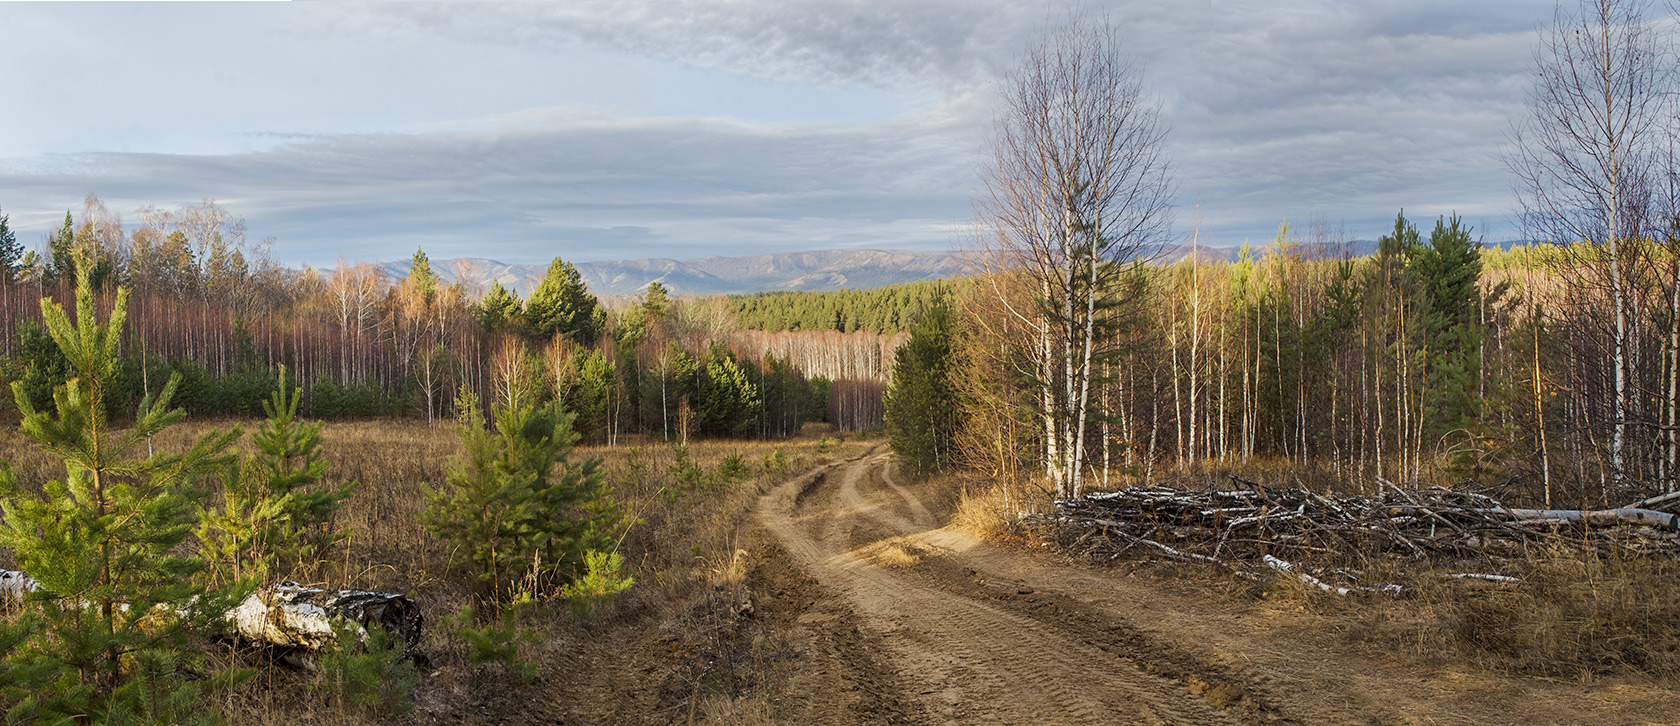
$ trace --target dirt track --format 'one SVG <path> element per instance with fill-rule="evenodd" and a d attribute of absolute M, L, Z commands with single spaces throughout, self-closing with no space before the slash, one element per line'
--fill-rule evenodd
<path fill-rule="evenodd" d="M 1452 666 L 1426 666 L 1329 635 L 1310 614 L 1280 617 L 1277 612 L 1241 612 L 1192 592 L 1170 591 L 1124 574 L 992 546 L 938 521 L 929 504 L 895 475 L 891 456 L 879 449 L 781 486 L 761 499 L 756 516 L 768 533 L 756 586 L 766 615 L 788 618 L 789 637 L 803 655 L 780 702 L 789 722 L 819 724 L 878 723 L 983 724 L 1493 723 L 1671 723 L 1675 692 L 1647 684 L 1583 684 L 1507 678 Z"/>

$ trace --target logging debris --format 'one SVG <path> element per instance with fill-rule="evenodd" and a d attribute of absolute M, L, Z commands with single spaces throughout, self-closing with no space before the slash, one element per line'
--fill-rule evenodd
<path fill-rule="evenodd" d="M 233 633 L 244 640 L 268 645 L 317 651 L 336 641 L 334 624 L 349 625 L 365 638 L 365 628 L 379 626 L 401 647 L 405 658 L 423 663 L 426 656 L 418 650 L 423 634 L 424 617 L 418 606 L 406 596 L 397 593 L 309 587 L 289 581 L 253 592 L 222 615 Z M 18 605 L 40 586 L 36 581 L 21 571 L 0 570 L 0 601 Z"/>
<path fill-rule="evenodd" d="M 1231 475 L 1231 488 L 1187 489 L 1162 485 L 1137 487 L 1060 502 L 1051 513 L 1023 515 L 1022 524 L 1042 537 L 1055 539 L 1084 554 L 1113 560 L 1131 551 L 1153 551 L 1175 560 L 1213 564 L 1250 579 L 1278 573 L 1333 594 L 1400 592 L 1399 585 L 1361 583 L 1361 572 L 1345 567 L 1307 568 L 1291 562 L 1359 561 L 1366 564 L 1382 557 L 1404 563 L 1430 562 L 1450 565 L 1448 578 L 1496 583 L 1520 582 L 1520 578 L 1483 570 L 1498 570 L 1544 548 L 1565 544 L 1602 555 L 1680 557 L 1680 515 L 1649 507 L 1680 505 L 1680 494 L 1662 495 L 1623 507 L 1602 510 L 1514 509 L 1485 494 L 1436 487 L 1408 490 L 1382 480 L 1379 495 L 1324 495 L 1306 489 L 1271 487 Z"/>

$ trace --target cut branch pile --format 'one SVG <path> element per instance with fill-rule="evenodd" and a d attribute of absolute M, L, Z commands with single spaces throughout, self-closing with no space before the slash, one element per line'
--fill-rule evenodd
<path fill-rule="evenodd" d="M 1268 487 L 1232 476 L 1233 489 L 1189 490 L 1166 486 L 1140 487 L 1063 502 L 1054 513 L 1025 516 L 1024 524 L 1041 535 L 1056 538 L 1087 554 L 1115 557 L 1141 548 L 1179 560 L 1215 564 L 1254 578 L 1268 570 L 1282 572 L 1310 586 L 1330 592 L 1398 590 L 1395 586 L 1341 587 L 1314 576 L 1290 562 L 1289 558 L 1340 559 L 1381 556 L 1493 569 L 1543 546 L 1559 543 L 1590 548 L 1600 554 L 1680 556 L 1680 515 L 1643 507 L 1680 504 L 1680 497 L 1656 498 L 1622 508 L 1599 510 L 1513 509 L 1488 496 L 1436 487 L 1409 491 L 1385 482 L 1379 496 L 1325 495 L 1302 489 Z M 1493 582 L 1511 582 L 1508 576 L 1470 572 L 1451 576 Z M 1357 582 L 1356 572 L 1334 571 L 1320 577 Z"/>

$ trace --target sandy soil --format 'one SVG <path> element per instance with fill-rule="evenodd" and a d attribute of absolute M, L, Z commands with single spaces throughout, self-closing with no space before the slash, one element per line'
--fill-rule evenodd
<path fill-rule="evenodd" d="M 755 515 L 765 534 L 756 538 L 753 584 L 761 624 L 781 631 L 795 657 L 774 701 L 775 721 L 805 724 L 898 723 L 935 724 L 1167 724 L 1296 723 L 1423 724 L 1680 723 L 1672 708 L 1680 692 L 1648 683 L 1610 682 L 1590 684 L 1507 677 L 1468 667 L 1420 664 L 1419 660 L 1349 641 L 1327 616 L 1263 605 L 1245 606 L 1199 591 L 1019 548 L 994 546 L 938 521 L 932 497 L 900 479 L 885 448 L 784 484 L 761 499 Z"/>

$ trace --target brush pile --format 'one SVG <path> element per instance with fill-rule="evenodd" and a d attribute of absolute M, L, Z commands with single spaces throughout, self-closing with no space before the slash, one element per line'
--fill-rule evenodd
<path fill-rule="evenodd" d="M 1288 561 L 1388 557 L 1492 570 L 1538 549 L 1561 543 L 1605 554 L 1680 557 L 1680 515 L 1655 509 L 1680 505 L 1680 494 L 1657 497 L 1623 508 L 1596 510 L 1513 509 L 1486 495 L 1436 488 L 1409 491 L 1385 482 L 1380 496 L 1328 495 L 1301 489 L 1267 487 L 1233 475 L 1230 489 L 1191 490 L 1165 486 L 1138 487 L 1061 503 L 1055 513 L 1026 516 L 1023 523 L 1040 535 L 1062 541 L 1078 552 L 1112 559 L 1140 548 L 1181 560 L 1211 563 L 1254 577 L 1262 568 L 1283 572 L 1328 591 L 1395 590 L 1394 586 L 1340 588 L 1318 580 Z M 1471 572 L 1453 576 L 1498 581 L 1509 579 L 1500 575 Z M 1336 575 L 1352 582 L 1355 576 L 1341 570 Z"/>

